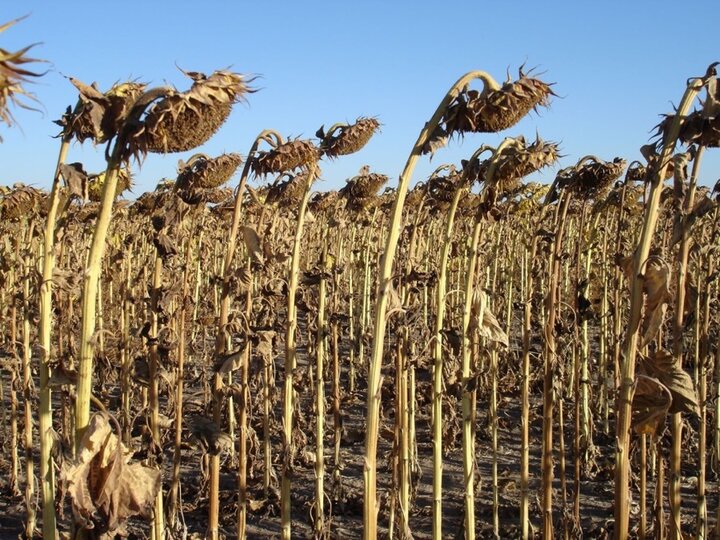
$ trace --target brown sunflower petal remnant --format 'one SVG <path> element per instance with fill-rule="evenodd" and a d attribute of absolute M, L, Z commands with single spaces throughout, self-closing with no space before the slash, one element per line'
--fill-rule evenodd
<path fill-rule="evenodd" d="M 160 487 L 160 471 L 137 463 L 130 463 L 131 453 L 117 437 L 110 424 L 110 417 L 105 413 L 96 413 L 90 420 L 82 441 L 77 459 L 64 465 L 61 475 L 71 499 L 74 515 L 83 526 L 112 534 L 117 529 L 130 517 L 137 515 L 149 516 L 156 496 Z"/>
<path fill-rule="evenodd" d="M 635 389 L 632 404 L 632 424 L 636 433 L 656 436 L 660 434 L 661 429 L 664 425 L 666 416 L 673 400 L 670 391 L 658 379 L 644 375 L 637 375 L 635 383 Z"/>
<path fill-rule="evenodd" d="M 23 88 L 23 84 L 29 81 L 31 77 L 38 77 L 42 75 L 20 67 L 24 64 L 43 61 L 24 56 L 34 45 L 30 45 L 18 51 L 12 52 L 0 47 L 0 121 L 11 127 L 15 122 L 14 117 L 8 108 L 10 104 L 27 109 L 32 109 L 26 104 L 19 100 L 20 96 L 36 102 L 35 97 Z M 22 19 L 22 18 L 0 25 L 0 34 Z"/>

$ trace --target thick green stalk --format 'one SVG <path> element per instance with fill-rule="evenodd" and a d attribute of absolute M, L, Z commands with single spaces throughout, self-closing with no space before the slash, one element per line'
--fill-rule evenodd
<path fill-rule="evenodd" d="M 79 363 L 77 371 L 77 394 L 75 411 L 76 449 L 78 450 L 89 421 L 92 380 L 94 360 L 94 339 L 96 320 L 96 309 L 99 279 L 107 234 L 111 219 L 120 165 L 120 152 L 121 144 L 116 143 L 113 154 L 108 162 L 100 205 L 100 209 L 93 234 L 83 277 L 82 312 L 81 317 L 81 335 L 79 347 Z"/>

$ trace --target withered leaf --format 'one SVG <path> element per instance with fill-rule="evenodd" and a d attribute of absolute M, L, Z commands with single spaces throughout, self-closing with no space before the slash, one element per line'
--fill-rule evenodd
<path fill-rule="evenodd" d="M 482 289 L 478 288 L 473 295 L 473 299 L 471 315 L 471 329 L 477 330 L 480 336 L 485 338 L 492 342 L 498 343 L 509 348 L 509 339 L 507 333 L 501 328 L 497 319 L 488 307 L 487 295 Z"/>
<path fill-rule="evenodd" d="M 83 438 L 77 459 L 64 464 L 61 473 L 61 477 L 71 498 L 73 512 L 80 523 L 89 528 L 94 528 L 101 532 L 112 532 L 122 525 L 128 518 L 137 515 L 149 516 L 153 502 L 160 488 L 160 471 L 137 463 L 129 463 L 131 453 L 116 436 L 110 424 L 110 417 L 105 413 L 96 413 L 91 418 Z"/>
<path fill-rule="evenodd" d="M 672 397 L 670 392 L 658 379 L 644 375 L 636 375 L 635 388 L 632 404 L 632 424 L 636 433 L 657 436 L 664 424 L 667 413 L 672 403 Z"/>
<path fill-rule="evenodd" d="M 668 301 L 671 297 L 669 289 L 670 272 L 671 272 L 669 264 L 659 257 L 651 257 L 646 264 L 645 271 L 642 277 L 645 295 L 644 314 L 641 331 L 640 349 L 644 347 L 652 341 L 657 334 L 662 323 L 666 310 Z"/>
<path fill-rule="evenodd" d="M 249 226 L 244 226 L 242 229 L 243 235 L 247 249 L 253 261 L 254 262 L 260 265 L 264 264 L 265 260 L 262 247 L 262 242 L 255 229 Z"/>
<path fill-rule="evenodd" d="M 88 180 L 88 176 L 81 163 L 75 162 L 77 163 L 65 164 L 61 164 L 59 170 L 61 175 L 65 181 L 72 196 L 76 196 L 82 199 L 85 197 L 86 189 Z"/>
<path fill-rule="evenodd" d="M 663 350 L 659 350 L 653 355 L 644 359 L 644 365 L 649 375 L 657 378 L 662 384 L 666 386 L 672 396 L 672 402 L 669 408 L 670 413 L 684 412 L 699 418 L 700 413 L 699 402 L 691 376 L 684 370 L 670 352 Z"/>
<path fill-rule="evenodd" d="M 187 425 L 189 430 L 192 435 L 201 445 L 205 451 L 212 455 L 217 455 L 224 451 L 228 451 L 232 445 L 232 440 L 228 434 L 222 431 L 213 420 L 202 416 L 190 416 L 187 420 Z"/>
<path fill-rule="evenodd" d="M 222 374 L 227 374 L 240 367 L 241 367 L 242 358 L 246 353 L 248 344 L 231 353 L 219 356 L 216 360 L 215 364 L 217 373 Z"/>

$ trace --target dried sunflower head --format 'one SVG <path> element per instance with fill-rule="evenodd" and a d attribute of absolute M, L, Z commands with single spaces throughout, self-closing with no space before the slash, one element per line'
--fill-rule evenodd
<path fill-rule="evenodd" d="M 321 140 L 320 148 L 321 152 L 332 158 L 357 152 L 365 146 L 373 135 L 378 131 L 380 124 L 375 118 L 359 117 L 355 123 L 350 125 L 344 124 L 334 124 L 326 134 L 322 126 L 315 135 Z"/>
<path fill-rule="evenodd" d="M 531 144 L 527 145 L 523 136 L 515 138 L 511 144 L 502 149 L 500 153 L 483 162 L 479 166 L 479 179 L 488 182 L 484 188 L 494 190 L 498 195 L 517 191 L 521 186 L 522 178 L 545 167 L 554 163 L 559 158 L 558 145 L 552 142 L 546 142 L 538 137 Z M 486 177 L 494 164 L 494 171 L 491 178 Z"/>
<path fill-rule="evenodd" d="M 314 195 L 308 206 L 312 212 L 320 212 L 328 210 L 334 207 L 340 198 L 339 192 L 334 190 L 326 192 L 319 192 Z"/>
<path fill-rule="evenodd" d="M 265 204 L 270 204 L 282 208 L 286 208 L 299 205 L 304 195 L 309 175 L 305 172 L 296 175 L 284 174 L 277 178 L 273 185 L 269 187 L 265 200 Z"/>
<path fill-rule="evenodd" d="M 306 167 L 318 161 L 320 157 L 320 150 L 311 142 L 307 140 L 296 139 L 278 144 L 270 150 L 259 152 L 253 161 L 252 166 L 254 173 L 258 175 L 279 174 L 287 171 L 291 171 L 297 168 Z"/>
<path fill-rule="evenodd" d="M 55 122 L 63 128 L 62 136 L 68 138 L 72 137 L 81 143 L 90 138 L 94 144 L 104 143 L 116 136 L 136 100 L 143 92 L 147 85 L 134 82 L 116 83 L 107 92 L 103 93 L 98 90 L 96 84 L 87 85 L 77 79 L 70 77 L 70 81 L 79 91 L 78 102 L 73 110 L 69 107 L 61 119 Z"/>
<path fill-rule="evenodd" d="M 706 90 L 706 97 L 701 110 L 697 110 L 681 118 L 678 138 L 685 145 L 695 144 L 711 148 L 720 148 L 720 89 L 718 82 L 716 66 L 720 63 L 716 62 L 709 66 L 704 77 L 700 78 Z M 672 114 L 664 117 L 657 127 L 656 136 L 662 141 L 677 115 Z"/>
<path fill-rule="evenodd" d="M 42 191 L 31 186 L 20 183 L 15 183 L 12 188 L 6 187 L 0 188 L 0 216 L 5 220 L 18 220 L 22 218 L 31 218 L 39 214 L 44 210 L 43 205 L 45 197 Z"/>
<path fill-rule="evenodd" d="M 444 211 L 450 206 L 455 192 L 458 188 L 461 175 L 456 171 L 454 166 L 450 166 L 446 168 L 447 172 L 443 174 L 438 171 L 431 175 L 427 181 L 426 187 L 427 193 L 427 200 L 430 206 L 436 210 Z"/>
<path fill-rule="evenodd" d="M 232 106 L 253 90 L 249 87 L 247 79 L 242 75 L 227 71 L 216 71 L 209 76 L 196 72 L 182 72 L 194 81 L 192 87 L 186 92 L 170 91 L 148 108 L 143 120 L 130 135 L 130 146 L 134 154 L 179 152 L 190 150 L 204 143 L 216 132 L 229 116 Z"/>
<path fill-rule="evenodd" d="M 10 104 L 28 109 L 32 108 L 20 100 L 21 97 L 35 101 L 34 96 L 23 88 L 23 84 L 29 82 L 30 78 L 42 76 L 42 73 L 37 73 L 28 70 L 21 66 L 29 63 L 42 61 L 24 55 L 35 45 L 31 45 L 14 52 L 0 48 L 0 121 L 10 126 L 16 122 L 9 109 Z M 16 19 L 0 26 L 0 34 L 21 20 L 22 19 Z"/>
<path fill-rule="evenodd" d="M 554 95 L 550 85 L 538 79 L 526 75 L 521 66 L 519 70 L 518 79 L 513 82 L 510 78 L 501 86 L 489 80 L 485 82 L 485 86 L 482 92 L 466 89 L 457 96 L 444 112 L 442 120 L 431 136 L 423 149 L 423 153 L 431 153 L 446 144 L 448 139 L 454 135 L 463 135 L 467 133 L 493 133 L 502 131 L 516 124 L 531 110 L 548 105 L 550 96 Z"/>
<path fill-rule="evenodd" d="M 611 162 L 602 161 L 594 156 L 587 156 L 580 159 L 576 166 L 562 171 L 562 175 L 558 175 L 558 187 L 569 189 L 581 198 L 588 199 L 595 199 L 602 196 L 604 192 L 612 186 L 613 182 L 622 176 L 626 163 L 624 159 L 617 157 Z"/>
<path fill-rule="evenodd" d="M 371 173 L 368 166 L 363 166 L 360 170 L 358 175 L 348 180 L 343 188 L 339 191 L 339 195 L 346 200 L 346 206 L 349 210 L 356 211 L 361 211 L 370 207 L 374 201 L 378 191 L 388 180 L 387 175 L 375 173 Z"/>
<path fill-rule="evenodd" d="M 648 168 L 638 161 L 633 161 L 628 167 L 626 171 L 625 178 L 626 182 L 636 182 L 645 181 L 647 177 Z"/>
<path fill-rule="evenodd" d="M 181 161 L 176 182 L 177 193 L 187 204 L 194 204 L 206 200 L 211 191 L 228 181 L 238 168 L 242 160 L 239 154 L 231 153 L 221 155 L 212 159 L 203 154 L 197 154 L 191 157 L 187 163 Z"/>
<path fill-rule="evenodd" d="M 88 200 L 95 202 L 101 201 L 106 172 L 102 172 L 94 175 L 89 175 L 87 187 L 88 193 Z M 131 188 L 132 184 L 132 175 L 129 169 L 125 167 L 119 169 L 115 195 L 117 197 L 127 190 Z"/>

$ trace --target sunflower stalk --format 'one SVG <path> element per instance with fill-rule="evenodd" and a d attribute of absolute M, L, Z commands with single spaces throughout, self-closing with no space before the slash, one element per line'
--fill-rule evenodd
<path fill-rule="evenodd" d="M 702 80 L 694 79 L 687 86 L 673 121 L 665 133 L 659 158 L 660 166 L 652 171 L 650 181 L 650 189 L 646 202 L 641 235 L 633 255 L 629 318 L 621 356 L 619 392 L 617 398 L 616 450 L 614 515 L 615 519 L 615 539 L 627 538 L 629 527 L 630 432 L 632 399 L 634 391 L 635 369 L 639 327 L 644 300 L 642 279 L 638 279 L 649 253 L 656 226 L 663 179 L 678 138 L 681 117 L 686 114 L 703 85 Z"/>

